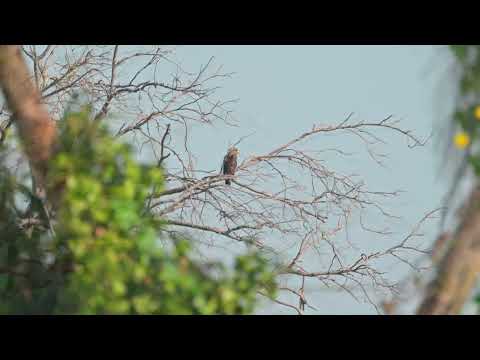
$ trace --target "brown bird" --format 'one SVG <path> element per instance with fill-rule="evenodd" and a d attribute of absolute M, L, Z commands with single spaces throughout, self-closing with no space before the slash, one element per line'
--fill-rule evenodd
<path fill-rule="evenodd" d="M 231 147 L 224 158 L 222 166 L 224 176 L 225 175 L 234 175 L 237 167 L 237 159 L 239 152 L 239 151 L 236 147 Z M 231 181 L 230 179 L 226 179 L 224 184 L 231 185 Z"/>

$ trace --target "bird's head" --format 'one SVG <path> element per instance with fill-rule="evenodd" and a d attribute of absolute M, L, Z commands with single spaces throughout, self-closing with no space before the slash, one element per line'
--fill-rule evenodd
<path fill-rule="evenodd" d="M 229 154 L 238 156 L 239 154 L 239 149 L 235 147 L 231 147 L 229 150 Z"/>

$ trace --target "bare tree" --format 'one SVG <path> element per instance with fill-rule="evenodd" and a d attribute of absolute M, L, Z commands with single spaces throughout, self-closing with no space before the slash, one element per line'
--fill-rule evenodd
<path fill-rule="evenodd" d="M 388 281 L 377 265 L 380 259 L 389 257 L 416 268 L 411 259 L 412 255 L 428 253 L 429 249 L 423 249 L 413 240 L 422 235 L 420 226 L 437 212 L 429 212 L 413 230 L 384 248 L 368 254 L 340 238 L 352 221 L 359 220 L 363 231 L 392 238 L 388 230 L 371 228 L 362 221 L 364 213 L 373 211 L 387 220 L 394 217 L 381 205 L 381 200 L 396 197 L 399 191 L 372 191 L 359 176 L 337 172 L 322 157 L 327 153 L 346 158 L 351 155 L 337 148 L 331 149 L 316 145 L 314 150 L 308 150 L 307 144 L 329 134 L 352 136 L 364 144 L 368 155 L 381 166 L 385 156 L 375 151 L 374 144 L 386 144 L 380 133 L 387 131 L 406 138 L 412 147 L 425 144 L 407 130 L 403 130 L 392 116 L 376 121 L 355 121 L 351 115 L 334 125 L 314 125 L 291 140 L 261 154 L 245 154 L 234 175 L 222 175 L 218 169 L 206 169 L 193 161 L 194 155 L 190 149 L 189 129 L 193 123 L 206 125 L 220 123 L 229 126 L 241 126 L 232 116 L 231 101 L 216 100 L 217 81 L 230 77 L 211 59 L 196 72 L 189 72 L 175 59 L 175 48 L 156 46 L 138 48 L 115 46 L 23 46 L 22 50 L 32 71 L 32 79 L 54 119 L 60 120 L 73 95 L 79 93 L 86 95 L 95 110 L 95 119 L 110 122 L 119 137 L 126 137 L 141 146 L 148 145 L 165 172 L 168 189 L 152 193 L 147 204 L 150 210 L 167 221 L 171 232 L 194 231 L 218 246 L 236 244 L 256 247 L 276 262 L 280 278 L 295 279 L 281 286 L 282 293 L 296 296 L 295 304 L 280 297 L 271 301 L 303 313 L 306 305 L 312 307 L 306 295 L 306 284 L 312 281 L 320 286 L 333 287 L 346 291 L 356 298 L 361 295 L 380 312 L 370 288 L 396 292 L 396 283 Z M 12 121 L 11 115 L 3 105 L 0 115 L 2 140 Z M 230 179 L 233 186 L 225 186 L 225 179 Z M 342 255 L 345 247 L 351 251 L 347 256 Z M 317 267 L 306 267 L 306 260 Z M 243 137 L 234 144 L 239 146 Z"/>

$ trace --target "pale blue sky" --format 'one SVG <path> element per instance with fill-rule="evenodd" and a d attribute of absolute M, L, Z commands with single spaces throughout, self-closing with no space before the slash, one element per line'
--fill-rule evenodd
<path fill-rule="evenodd" d="M 237 73 L 231 78 L 221 83 L 223 87 L 218 93 L 221 98 L 240 99 L 235 106 L 235 115 L 240 121 L 240 129 L 222 127 L 195 129 L 201 136 L 193 137 L 193 151 L 206 168 L 216 168 L 221 158 L 211 156 L 220 152 L 239 137 L 255 131 L 255 135 L 242 142 L 243 151 L 260 152 L 285 142 L 293 136 L 312 127 L 313 123 L 336 124 L 352 112 L 358 120 L 379 120 L 389 115 L 402 119 L 403 128 L 414 130 L 421 137 L 428 136 L 439 122 L 435 117 L 448 110 L 451 103 L 447 92 L 440 90 L 448 84 L 445 80 L 445 63 L 449 56 L 438 47 L 432 46 L 184 46 L 177 49 L 177 56 L 187 68 L 196 69 L 214 55 L 216 64 L 223 64 L 224 71 Z M 386 190 L 404 189 L 405 193 L 392 203 L 391 210 L 403 219 L 390 227 L 401 236 L 427 212 L 439 206 L 448 184 L 446 180 L 436 178 L 439 161 L 438 149 L 432 141 L 422 148 L 409 149 L 402 138 L 386 133 L 385 138 L 389 145 L 383 148 L 389 155 L 388 168 L 382 169 L 364 154 L 348 165 L 363 176 L 371 188 Z M 315 291 L 309 295 L 319 310 L 318 314 L 372 314 L 376 311 L 369 304 L 357 302 L 347 294 L 327 291 Z M 380 244 L 359 231 L 357 240 L 367 251 Z M 267 305 L 260 313 L 293 313 L 289 309 Z M 426 246 L 435 236 L 436 228 L 433 224 L 427 227 Z M 391 274 L 392 279 L 401 276 L 405 269 L 394 267 Z M 349 148 L 350 144 L 339 144 L 340 147 Z M 362 152 L 362 148 L 357 146 L 356 151 Z"/>

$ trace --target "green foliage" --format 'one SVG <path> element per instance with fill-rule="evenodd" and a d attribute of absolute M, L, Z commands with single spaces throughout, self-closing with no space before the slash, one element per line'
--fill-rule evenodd
<path fill-rule="evenodd" d="M 35 197 L 11 177 L 6 169 L 0 169 L 0 230 L 8 240 L 0 242 L 0 313 L 106 314 L 247 314 L 254 310 L 258 290 L 273 295 L 275 288 L 275 279 L 266 260 L 253 251 L 238 257 L 232 270 L 220 263 L 204 265 L 192 260 L 190 244 L 187 238 L 168 237 L 164 231 L 165 224 L 145 208 L 149 195 L 162 190 L 164 183 L 161 169 L 136 162 L 131 147 L 113 138 L 101 122 L 91 120 L 91 110 L 87 106 L 80 111 L 68 113 L 62 121 L 59 151 L 51 163 L 49 178 L 52 188 L 62 191 L 58 211 L 53 220 L 41 206 L 32 207 L 22 214 L 15 206 L 15 197 L 23 193 L 35 205 Z M 40 214 L 41 224 L 29 232 L 18 226 L 21 219 L 29 217 L 34 213 Z M 166 239 L 170 247 L 162 246 L 161 238 Z M 14 275 L 21 269 L 22 276 Z"/>
<path fill-rule="evenodd" d="M 480 46 L 474 45 L 452 45 L 450 47 L 460 67 L 461 71 L 459 82 L 459 96 L 453 116 L 453 120 L 457 123 L 459 131 L 468 134 L 470 140 L 470 144 L 474 144 L 478 138 L 480 126 Z M 473 169 L 478 172 L 479 154 L 473 153 L 469 159 Z"/>
<path fill-rule="evenodd" d="M 457 58 L 460 62 L 464 63 L 466 61 L 468 52 L 468 46 L 462 45 L 451 45 L 450 47 L 453 53 Z"/>
<path fill-rule="evenodd" d="M 480 91 L 480 68 L 479 55 L 480 46 L 476 45 L 452 45 L 450 48 L 461 66 L 462 71 L 462 75 L 460 81 L 460 91 L 464 94 L 471 92 L 476 92 Z"/>

